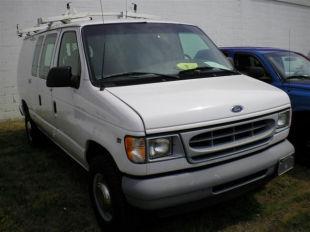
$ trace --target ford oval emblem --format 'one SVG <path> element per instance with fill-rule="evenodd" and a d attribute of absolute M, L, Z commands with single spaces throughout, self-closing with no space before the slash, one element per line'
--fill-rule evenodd
<path fill-rule="evenodd" d="M 242 111 L 243 110 L 243 106 L 240 105 L 236 105 L 232 107 L 231 111 L 234 113 L 238 113 Z"/>

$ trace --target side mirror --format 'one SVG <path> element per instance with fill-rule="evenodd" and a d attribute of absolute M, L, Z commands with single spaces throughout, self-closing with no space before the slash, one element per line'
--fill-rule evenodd
<path fill-rule="evenodd" d="M 247 68 L 245 71 L 246 74 L 251 77 L 259 79 L 265 76 L 265 72 L 263 68 L 259 67 L 249 67 L 251 68 Z"/>
<path fill-rule="evenodd" d="M 50 69 L 47 77 L 46 84 L 47 87 L 72 87 L 72 73 L 70 65 L 65 67 L 54 67 Z"/>

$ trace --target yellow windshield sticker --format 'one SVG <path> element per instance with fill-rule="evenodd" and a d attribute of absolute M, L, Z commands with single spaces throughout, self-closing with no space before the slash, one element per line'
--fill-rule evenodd
<path fill-rule="evenodd" d="M 194 69 L 198 68 L 198 64 L 196 63 L 179 63 L 178 62 L 177 67 L 182 70 L 187 70 Z"/>

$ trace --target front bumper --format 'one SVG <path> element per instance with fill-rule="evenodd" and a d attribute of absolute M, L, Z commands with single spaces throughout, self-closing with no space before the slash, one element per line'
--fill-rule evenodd
<path fill-rule="evenodd" d="M 148 178 L 136 178 L 124 176 L 122 180 L 122 188 L 128 202 L 134 206 L 143 209 L 161 209 L 175 206 L 221 195 L 225 193 L 225 195 L 231 191 L 267 178 L 277 175 L 277 167 L 280 160 L 286 157 L 294 154 L 294 147 L 286 140 L 251 156 L 223 164 L 203 169 L 185 171 L 181 173 L 169 174 L 163 176 Z"/>

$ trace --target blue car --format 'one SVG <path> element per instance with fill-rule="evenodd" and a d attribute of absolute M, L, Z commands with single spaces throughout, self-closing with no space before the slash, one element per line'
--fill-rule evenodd
<path fill-rule="evenodd" d="M 281 49 L 260 47 L 224 47 L 220 49 L 234 64 L 236 70 L 242 73 L 275 86 L 285 91 L 290 96 L 293 112 L 293 118 L 290 136 L 297 149 L 303 150 L 309 141 L 310 136 L 310 59 L 299 53 Z"/>

